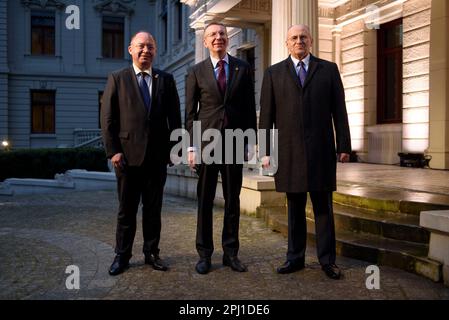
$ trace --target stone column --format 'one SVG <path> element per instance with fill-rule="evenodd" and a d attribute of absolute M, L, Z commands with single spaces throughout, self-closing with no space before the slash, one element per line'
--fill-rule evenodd
<path fill-rule="evenodd" d="M 292 14 L 292 24 L 305 24 L 309 26 L 312 36 L 314 39 L 312 50 L 315 56 L 318 56 L 318 45 L 319 41 L 318 26 L 318 1 L 314 0 L 291 0 Z"/>
<path fill-rule="evenodd" d="M 332 32 L 333 44 L 333 60 L 337 65 L 341 73 L 341 34 L 342 30 L 340 29 L 336 29 Z"/>
<path fill-rule="evenodd" d="M 442 169 L 449 169 L 449 41 L 448 37 L 449 31 L 449 3 L 445 0 L 432 0 L 431 15 L 430 57 L 430 82 L 429 139 L 429 147 L 428 152 L 432 157 L 430 164 L 431 168 Z"/>
<path fill-rule="evenodd" d="M 200 29 L 196 29 L 195 32 L 195 64 L 200 62 L 206 58 L 207 57 L 206 50 L 205 50 L 203 38 L 204 34 L 204 30 L 202 28 Z"/>
<path fill-rule="evenodd" d="M 272 0 L 272 17 L 271 40 L 271 64 L 274 64 L 283 60 L 288 56 L 288 51 L 285 44 L 286 37 L 287 31 L 291 24 L 291 0 Z"/>
<path fill-rule="evenodd" d="M 272 36 L 271 45 L 271 63 L 274 64 L 284 59 L 289 55 L 285 43 L 287 31 L 290 26 L 294 24 L 304 24 L 308 25 L 311 31 L 314 40 L 312 52 L 318 55 L 318 2 L 314 0 L 276 0 L 272 2 L 272 28 L 271 32 Z"/>

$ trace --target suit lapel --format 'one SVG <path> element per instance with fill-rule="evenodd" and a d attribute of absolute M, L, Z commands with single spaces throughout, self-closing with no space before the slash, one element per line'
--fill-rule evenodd
<path fill-rule="evenodd" d="M 128 70 L 128 73 L 129 83 L 131 83 L 133 94 L 138 97 L 139 97 L 138 100 L 140 105 L 139 107 L 146 111 L 146 108 L 140 90 L 134 70 L 135 69 L 131 66 Z"/>
<path fill-rule="evenodd" d="M 159 70 L 153 68 L 152 73 L 152 91 L 151 100 L 150 115 L 152 111 L 156 106 L 160 83 L 159 74 Z"/>
<path fill-rule="evenodd" d="M 301 88 L 301 84 L 300 84 L 298 75 L 297 75 L 295 66 L 294 66 L 293 62 L 289 56 L 286 60 L 284 60 L 286 68 L 288 69 L 288 72 L 293 79 L 293 80 L 298 87 L 299 88 Z"/>
<path fill-rule="evenodd" d="M 222 97 L 219 89 L 217 80 L 215 76 L 214 68 L 212 64 L 211 58 L 207 58 L 204 62 L 203 67 L 204 76 L 211 88 L 215 92 L 218 97 Z"/>
<path fill-rule="evenodd" d="M 318 65 L 318 63 L 314 56 L 310 55 L 309 67 L 306 78 L 304 84 L 304 88 L 309 84 L 315 73 L 317 69 Z"/>
<path fill-rule="evenodd" d="M 229 79 L 227 85 L 226 93 L 225 94 L 224 100 L 225 102 L 230 95 L 231 95 L 233 87 L 234 84 L 239 72 L 239 68 L 237 63 L 235 59 L 231 56 L 228 53 L 229 61 Z"/>
<path fill-rule="evenodd" d="M 298 75 L 297 75 L 295 66 L 294 66 L 293 62 L 290 57 L 285 60 L 286 67 L 289 69 L 289 74 L 293 77 L 294 81 L 298 87 L 303 88 L 303 89 L 307 87 L 314 75 L 317 70 L 319 63 L 318 62 L 314 56 L 310 55 L 310 57 L 309 66 L 306 78 L 303 86 L 301 86 Z"/>

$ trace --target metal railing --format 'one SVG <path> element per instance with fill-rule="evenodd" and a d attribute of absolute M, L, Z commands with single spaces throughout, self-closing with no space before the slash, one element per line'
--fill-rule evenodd
<path fill-rule="evenodd" d="M 89 142 L 93 140 L 93 139 L 100 138 L 101 140 L 101 129 L 86 129 L 76 128 L 78 129 L 74 129 L 74 134 L 73 132 L 74 138 L 74 147 L 77 147 L 87 142 Z"/>

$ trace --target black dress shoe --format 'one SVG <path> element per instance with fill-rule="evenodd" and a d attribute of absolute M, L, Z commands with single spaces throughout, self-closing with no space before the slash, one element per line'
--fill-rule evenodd
<path fill-rule="evenodd" d="M 109 274 L 113 276 L 118 275 L 124 272 L 129 266 L 129 259 L 124 259 L 118 255 L 117 255 L 114 260 L 112 264 L 109 269 Z"/>
<path fill-rule="evenodd" d="M 210 271 L 211 267 L 211 259 L 209 258 L 201 258 L 196 265 L 195 270 L 200 274 L 206 274 Z"/>
<path fill-rule="evenodd" d="M 232 257 L 224 255 L 223 258 L 223 265 L 231 267 L 232 270 L 239 272 L 245 272 L 247 271 L 247 267 L 235 256 Z"/>
<path fill-rule="evenodd" d="M 160 259 L 159 255 L 152 254 L 150 255 L 146 255 L 145 258 L 145 264 L 148 264 L 152 266 L 154 270 L 162 271 L 166 271 L 168 270 L 168 266 Z"/>
<path fill-rule="evenodd" d="M 283 265 L 277 268 L 277 273 L 282 274 L 286 274 L 291 273 L 304 269 L 305 266 L 303 262 L 295 262 L 287 260 Z"/>
<path fill-rule="evenodd" d="M 325 264 L 327 265 L 322 265 L 322 269 L 328 277 L 332 279 L 337 280 L 341 278 L 341 272 L 339 268 L 334 264 Z"/>

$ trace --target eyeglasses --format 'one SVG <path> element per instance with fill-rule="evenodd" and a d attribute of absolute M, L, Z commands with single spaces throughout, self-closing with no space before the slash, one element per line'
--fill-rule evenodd
<path fill-rule="evenodd" d="M 155 46 L 151 45 L 139 44 L 135 44 L 134 46 L 139 49 L 144 49 L 146 46 L 147 50 L 151 51 L 155 49 Z"/>
<path fill-rule="evenodd" d="M 226 33 L 227 32 L 221 31 L 217 32 L 211 32 L 206 35 L 207 37 L 211 37 L 214 38 L 218 35 L 220 35 L 220 37 L 224 37 L 223 38 L 227 36 Z"/>
<path fill-rule="evenodd" d="M 301 36 L 295 35 L 288 38 L 288 40 L 292 42 L 297 42 L 299 40 L 301 42 L 306 42 L 309 38 L 308 36 L 304 35 Z"/>

